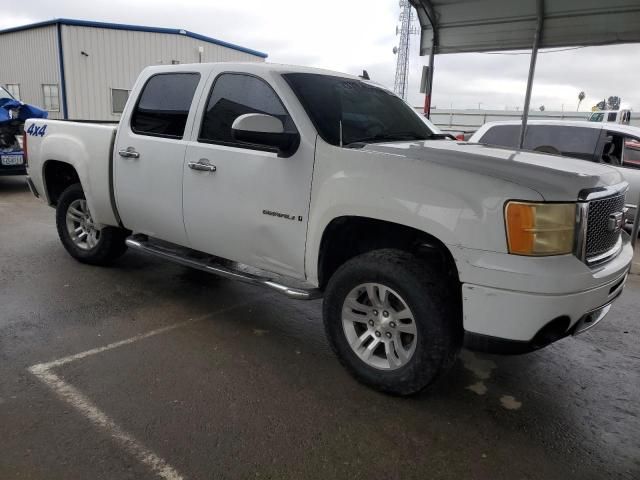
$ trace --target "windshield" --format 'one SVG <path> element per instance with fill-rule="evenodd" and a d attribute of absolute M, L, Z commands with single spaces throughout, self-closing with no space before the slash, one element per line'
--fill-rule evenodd
<path fill-rule="evenodd" d="M 590 116 L 589 121 L 594 122 L 602 122 L 604 117 L 604 113 L 595 113 Z"/>
<path fill-rule="evenodd" d="M 14 97 L 6 90 L 1 86 L 0 87 L 0 99 L 14 99 Z"/>
<path fill-rule="evenodd" d="M 434 138 L 434 133 L 413 109 L 398 97 L 388 91 L 365 82 L 353 79 L 317 74 L 292 73 L 283 75 L 304 107 L 322 138 L 330 144 L 349 146 L 376 142 L 408 140 L 423 140 Z"/>

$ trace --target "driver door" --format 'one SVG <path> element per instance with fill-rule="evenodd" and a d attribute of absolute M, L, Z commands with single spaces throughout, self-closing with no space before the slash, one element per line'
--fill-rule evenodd
<path fill-rule="evenodd" d="M 304 255 L 315 144 L 302 140 L 294 153 L 285 157 L 272 148 L 236 141 L 233 137 L 231 127 L 236 118 L 246 113 L 260 113 L 275 116 L 281 120 L 287 133 L 297 132 L 294 122 L 273 87 L 262 78 L 242 73 L 222 73 L 213 80 L 205 103 L 200 110 L 202 121 L 187 149 L 183 177 L 183 199 L 185 228 L 192 248 L 221 257 L 292 277 L 304 279 Z"/>

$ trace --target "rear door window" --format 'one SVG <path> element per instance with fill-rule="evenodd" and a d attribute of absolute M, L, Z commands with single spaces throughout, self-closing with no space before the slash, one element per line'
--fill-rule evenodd
<path fill-rule="evenodd" d="M 492 127 L 481 137 L 480 142 L 485 144 L 517 148 L 519 140 L 520 125 L 499 125 Z"/>
<path fill-rule="evenodd" d="M 600 132 L 597 128 L 588 128 L 557 125 L 528 125 L 525 138 L 524 149 L 546 153 L 551 153 L 589 160 L 593 159 Z M 491 128 L 481 138 L 480 142 L 486 144 L 517 148 L 519 141 L 520 125 L 499 125 Z"/>
<path fill-rule="evenodd" d="M 592 161 L 600 134 L 600 129 L 557 125 L 530 125 L 527 129 L 527 133 L 525 139 L 525 148 L 529 150 L 540 151 L 551 153 L 555 153 L 568 156 Z"/>
<path fill-rule="evenodd" d="M 201 76 L 197 73 L 170 73 L 154 75 L 146 83 L 141 93 L 131 118 L 131 130 L 137 134 L 182 139 L 196 88 Z"/>

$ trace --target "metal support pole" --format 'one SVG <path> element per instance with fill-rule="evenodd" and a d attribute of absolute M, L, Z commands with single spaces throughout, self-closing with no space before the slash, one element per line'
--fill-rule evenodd
<path fill-rule="evenodd" d="M 435 32 L 434 32 L 431 49 L 429 56 L 429 67 L 427 87 L 425 98 L 424 112 L 426 117 L 430 119 L 431 107 L 432 88 L 433 80 L 434 59 L 435 41 Z"/>
<path fill-rule="evenodd" d="M 435 54 L 438 47 L 438 30 L 435 13 L 430 0 L 423 0 L 420 2 L 424 14 L 427 18 L 430 24 L 432 33 L 431 48 L 429 55 L 429 75 L 425 97 L 424 112 L 426 117 L 430 119 L 433 84 L 433 78 Z M 422 37 L 425 31 L 423 26 Z"/>
<path fill-rule="evenodd" d="M 527 83 L 524 107 L 519 143 L 519 149 L 523 148 L 530 106 L 531 94 L 537 58 L 538 50 L 541 39 L 544 17 L 544 0 L 537 0 L 536 4 L 537 12 L 537 22 L 534 37 Z"/>

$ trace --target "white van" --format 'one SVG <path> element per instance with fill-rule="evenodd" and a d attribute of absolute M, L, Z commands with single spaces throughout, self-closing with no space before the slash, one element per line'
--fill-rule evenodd
<path fill-rule="evenodd" d="M 627 195 L 627 220 L 632 223 L 640 194 L 640 127 L 604 122 L 600 123 L 580 121 L 532 120 L 528 123 L 523 149 L 533 151 L 570 157 L 611 165 L 621 173 L 629 184 L 629 191 Z M 521 125 L 521 121 L 503 121 L 501 122 L 488 122 L 474 133 L 468 142 L 517 148 Z M 607 112 L 597 112 L 602 114 Z"/>
<path fill-rule="evenodd" d="M 591 113 L 588 118 L 588 121 L 592 122 L 609 123 L 614 123 L 628 125 L 630 124 L 631 114 L 630 110 L 624 109 L 626 110 L 612 110 L 596 111 Z"/>

